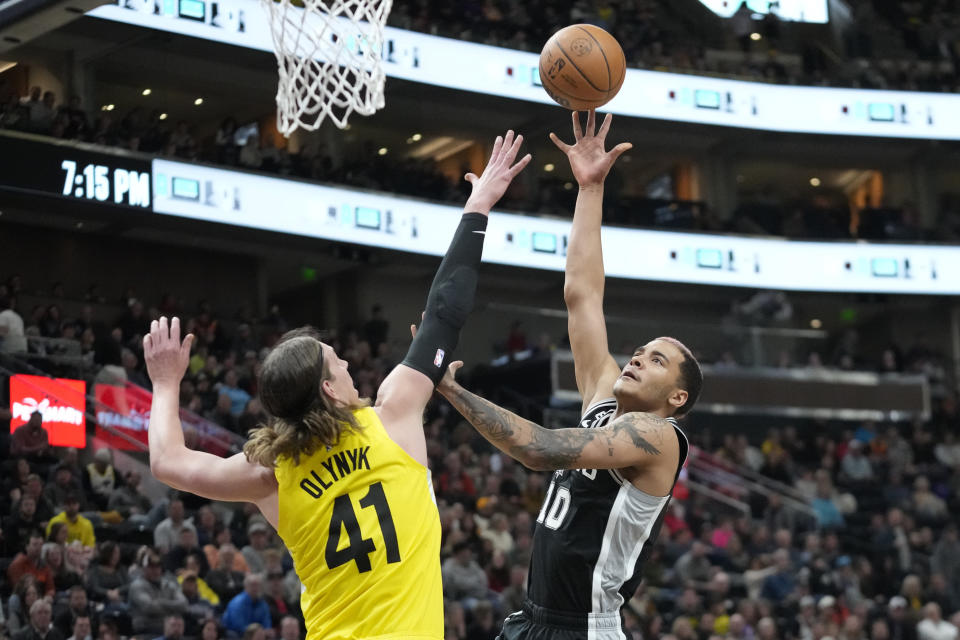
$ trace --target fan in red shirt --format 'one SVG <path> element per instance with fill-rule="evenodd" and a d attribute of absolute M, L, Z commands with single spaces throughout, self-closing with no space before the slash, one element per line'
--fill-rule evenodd
<path fill-rule="evenodd" d="M 49 568 L 45 566 L 40 567 L 43 536 L 38 530 L 29 534 L 24 550 L 15 557 L 7 570 L 7 576 L 10 584 L 17 584 L 24 575 L 31 574 L 36 578 L 39 590 L 46 596 L 53 596 L 55 592 L 54 578 Z"/>

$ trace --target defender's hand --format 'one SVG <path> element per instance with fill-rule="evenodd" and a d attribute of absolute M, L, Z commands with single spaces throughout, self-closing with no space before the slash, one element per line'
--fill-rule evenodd
<path fill-rule="evenodd" d="M 613 114 L 607 114 L 599 130 L 595 132 L 595 111 L 591 109 L 588 113 L 586 134 L 582 131 L 578 111 L 572 114 L 575 143 L 571 145 L 566 144 L 553 133 L 549 134 L 550 139 L 568 158 L 575 178 L 581 188 L 585 187 L 601 185 L 618 157 L 632 147 L 632 143 L 620 143 L 608 152 L 604 148 L 606 135 L 609 131 Z"/>
<path fill-rule="evenodd" d="M 525 155 L 520 161 L 513 163 L 523 141 L 523 135 L 514 136 L 514 132 L 510 129 L 503 138 L 497 136 L 489 162 L 479 177 L 472 173 L 465 174 L 465 178 L 473 187 L 464 209 L 465 212 L 476 212 L 487 214 L 500 199 L 513 180 L 533 158 L 530 154 Z"/>
<path fill-rule="evenodd" d="M 462 367 L 464 363 L 458 360 L 450 363 L 442 379 L 438 385 L 437 390 L 442 394 L 455 389 L 459 386 L 455 379 L 456 372 Z"/>
<path fill-rule="evenodd" d="M 167 317 L 161 317 L 159 321 L 155 320 L 151 323 L 150 333 L 143 340 L 144 356 L 149 376 L 155 386 L 167 384 L 179 385 L 188 365 L 190 356 L 190 349 L 194 338 L 193 334 L 188 334 L 181 342 L 180 337 L 180 318 L 174 317 L 168 326 Z"/>

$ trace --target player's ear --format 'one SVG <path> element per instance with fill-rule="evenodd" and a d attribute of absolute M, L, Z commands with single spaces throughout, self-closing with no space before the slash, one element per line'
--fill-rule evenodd
<path fill-rule="evenodd" d="M 336 391 L 332 383 L 332 379 L 329 378 L 322 381 L 320 385 L 320 391 L 321 395 L 326 397 L 331 404 L 335 404 L 338 399 Z"/>
<path fill-rule="evenodd" d="M 668 398 L 669 404 L 677 410 L 685 404 L 689 396 L 688 392 L 684 389 L 676 388 Z"/>

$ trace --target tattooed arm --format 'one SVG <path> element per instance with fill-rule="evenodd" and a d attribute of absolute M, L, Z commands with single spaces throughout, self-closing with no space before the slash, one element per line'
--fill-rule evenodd
<path fill-rule="evenodd" d="M 437 390 L 492 444 L 532 470 L 587 469 L 614 469 L 656 463 L 663 459 L 676 461 L 678 444 L 671 424 L 657 415 L 636 412 L 623 415 L 602 428 L 574 428 L 551 430 L 524 419 L 466 390 L 454 380 L 453 375 L 462 363 L 456 362 L 452 364 Z"/>

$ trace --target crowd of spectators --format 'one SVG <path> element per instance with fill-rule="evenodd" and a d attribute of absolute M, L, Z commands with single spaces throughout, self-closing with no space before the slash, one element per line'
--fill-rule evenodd
<path fill-rule="evenodd" d="M 101 111 L 92 126 L 77 97 L 58 107 L 54 93 L 35 87 L 29 96 L 0 101 L 0 128 L 23 130 L 64 139 L 80 140 L 190 160 L 197 160 L 289 176 L 459 203 L 466 197 L 466 183 L 452 181 L 430 160 L 381 155 L 370 140 L 348 148 L 341 163 L 336 163 L 317 146 L 307 146 L 295 155 L 255 132 L 244 133 L 231 116 L 224 120 L 212 138 L 199 143 L 192 127 L 183 121 L 168 126 L 157 109 L 149 114 L 138 106 L 116 122 L 112 112 Z M 623 196 L 620 192 L 628 177 L 623 166 L 615 168 L 608 180 L 605 220 L 615 225 L 818 239 L 853 239 L 956 242 L 960 237 L 960 218 L 954 196 L 942 196 L 940 220 L 930 228 L 921 227 L 916 207 L 909 203 L 899 207 L 872 207 L 857 212 L 854 223 L 849 204 L 823 197 L 780 202 L 772 194 L 744 194 L 744 201 L 729 219 L 721 219 L 706 203 L 677 201 L 668 193 L 651 193 L 650 197 Z M 548 215 L 569 216 L 574 208 L 576 192 L 572 184 L 552 177 L 539 177 L 535 188 L 510 190 L 501 203 L 505 208 Z"/>
<path fill-rule="evenodd" d="M 203 161 L 282 175 L 368 188 L 440 200 L 450 200 L 460 197 L 457 188 L 435 165 L 431 159 L 396 158 L 378 154 L 378 147 L 368 140 L 348 149 L 343 162 L 336 164 L 318 148 L 310 146 L 295 154 L 275 145 L 273 139 L 260 133 L 256 127 L 239 127 L 233 117 L 225 118 L 213 136 L 203 139 L 196 134 L 196 127 L 184 120 L 171 123 L 159 109 L 148 110 L 137 106 L 118 119 L 112 110 L 101 110 L 94 118 L 82 107 L 80 98 L 74 95 L 64 104 L 59 103 L 55 93 L 35 85 L 26 97 L 10 91 L 0 97 L 0 128 L 41 134 L 60 139 L 73 140 L 193 161 Z"/>
<path fill-rule="evenodd" d="M 425 1 L 394 7 L 389 19 L 393 26 L 505 47 L 537 52 L 554 32 L 570 23 L 589 22 L 609 30 L 622 45 L 629 67 L 724 76 L 789 84 L 955 92 L 959 86 L 956 70 L 960 58 L 957 4 L 951 0 L 920 1 L 854 0 L 849 3 L 852 15 L 841 42 L 833 43 L 829 25 L 824 27 L 820 38 L 809 38 L 809 31 L 793 35 L 790 23 L 780 21 L 776 2 L 767 14 L 757 14 L 742 2 L 729 20 L 716 19 L 715 26 L 694 29 L 684 4 L 642 0 L 580 0 L 571 4 L 542 0 L 518 4 L 495 0 L 479 2 L 438 3 Z M 710 51 L 740 51 L 743 55 L 708 55 Z M 791 54 L 800 61 L 793 65 L 783 54 Z M 834 50 L 832 55 L 825 54 L 825 46 Z"/>
<path fill-rule="evenodd" d="M 960 405 L 955 394 L 941 388 L 932 420 L 907 424 L 794 422 L 751 441 L 746 435 L 711 431 L 707 417 L 692 416 L 687 430 L 700 455 L 719 468 L 747 469 L 790 487 L 809 507 L 793 509 L 781 495 L 752 496 L 748 513 L 729 512 L 682 483 L 645 570 L 645 582 L 624 610 L 625 625 L 632 639 L 705 640 L 956 640 L 960 616 L 960 542 L 955 515 L 960 507 Z M 300 640 L 304 630 L 298 607 L 299 584 L 284 546 L 251 505 L 225 505 L 171 492 L 162 502 L 145 497 L 138 473 L 116 469 L 109 450 L 53 450 L 45 445 L 40 414 L 12 435 L 2 474 L 0 556 L 5 574 L 2 635 L 22 640 L 149 638 L 218 640 L 224 638 Z M 436 401 L 427 409 L 425 427 L 441 522 L 446 636 L 450 640 L 492 640 L 503 616 L 521 607 L 535 519 L 548 481 L 495 451 L 444 403 Z M 181 393 L 181 404 L 241 435 L 264 418 L 257 398 L 256 375 L 265 353 L 288 326 L 277 308 L 261 320 L 250 316 L 220 317 L 207 304 L 188 314 L 171 295 L 148 307 L 125 292 L 128 308 L 120 317 L 85 319 L 92 349 L 101 365 L 121 366 L 130 379 L 146 382 L 138 346 L 152 316 L 179 313 L 197 338 Z M 330 334 L 327 340 L 348 363 L 361 395 L 371 397 L 397 359 L 388 339 L 390 316 L 376 308 L 364 323 Z M 881 358 L 881 370 L 923 369 L 923 350 L 901 357 L 893 350 Z M 50 333 L 76 322 L 46 310 L 25 324 Z M 838 340 L 833 360 L 862 364 L 855 334 Z M 530 347 L 516 325 L 505 343 L 512 352 Z M 765 305 L 746 301 L 737 312 L 748 314 Z M 23 290 L 15 278 L 3 285 L 9 295 Z"/>

